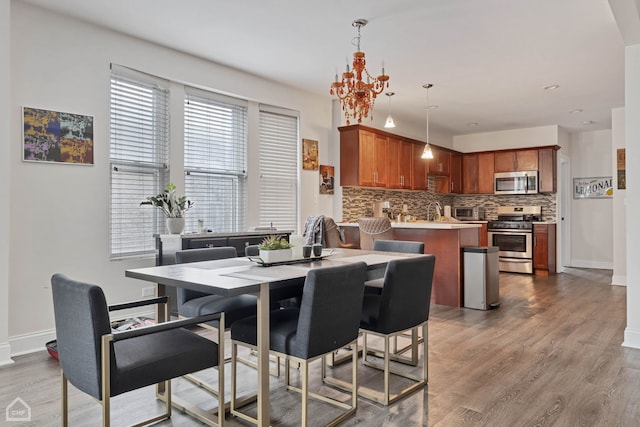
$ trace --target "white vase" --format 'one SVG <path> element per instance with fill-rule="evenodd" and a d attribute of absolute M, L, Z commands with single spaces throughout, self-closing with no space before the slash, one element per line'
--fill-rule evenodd
<path fill-rule="evenodd" d="M 166 218 L 166 225 L 168 230 L 170 234 L 180 234 L 183 232 L 185 225 L 185 220 L 184 216 L 179 218 Z"/>
<path fill-rule="evenodd" d="M 290 261 L 292 258 L 292 251 L 289 247 L 289 249 L 267 250 L 260 250 L 259 255 L 263 262 L 267 264 L 286 261 Z"/>

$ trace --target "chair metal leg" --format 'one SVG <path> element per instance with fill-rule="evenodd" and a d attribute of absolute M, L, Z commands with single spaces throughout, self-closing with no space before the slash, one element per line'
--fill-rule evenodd
<path fill-rule="evenodd" d="M 308 361 L 303 361 L 300 369 L 301 371 L 302 392 L 301 395 L 302 404 L 301 415 L 301 427 L 307 427 L 308 423 L 308 397 L 309 393 L 308 388 Z"/>
<path fill-rule="evenodd" d="M 61 376 L 62 381 L 61 386 L 62 418 L 62 427 L 68 427 L 68 381 L 64 373 L 62 373 Z"/>

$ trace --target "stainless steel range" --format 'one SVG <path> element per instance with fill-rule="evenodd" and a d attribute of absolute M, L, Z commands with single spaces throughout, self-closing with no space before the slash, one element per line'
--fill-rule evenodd
<path fill-rule="evenodd" d="M 541 221 L 541 206 L 517 206 L 515 207 L 498 207 L 498 221 L 488 221 L 488 245 L 499 247 L 499 271 L 525 273 L 533 274 L 533 221 Z"/>

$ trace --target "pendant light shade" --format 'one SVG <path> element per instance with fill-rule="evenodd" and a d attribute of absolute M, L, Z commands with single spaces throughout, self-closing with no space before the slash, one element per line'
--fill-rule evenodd
<path fill-rule="evenodd" d="M 385 122 L 384 128 L 395 128 L 395 124 L 391 114 L 391 98 L 394 94 L 394 92 L 388 92 L 384 94 L 388 97 L 389 102 L 388 105 L 388 115 Z"/>
<path fill-rule="evenodd" d="M 429 102 L 429 95 L 428 97 L 429 90 L 434 84 L 424 84 L 423 86 L 427 91 L 427 103 L 426 107 L 427 109 L 426 132 L 426 144 L 423 152 L 421 158 L 424 159 L 433 159 L 434 156 L 429 143 L 429 111 L 430 107 Z"/>

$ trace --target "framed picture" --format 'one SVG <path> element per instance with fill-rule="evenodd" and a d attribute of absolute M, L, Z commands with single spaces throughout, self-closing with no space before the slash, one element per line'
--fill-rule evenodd
<path fill-rule="evenodd" d="M 334 166 L 321 165 L 319 166 L 320 174 L 319 172 L 320 180 L 320 194 L 334 194 Z"/>
<path fill-rule="evenodd" d="M 599 198 L 611 198 L 613 195 L 613 180 L 611 176 L 607 177 L 596 177 L 574 178 L 573 181 L 574 193 L 573 198 L 576 199 Z"/>
<path fill-rule="evenodd" d="M 93 132 L 93 117 L 89 116 L 27 107 L 23 107 L 23 161 L 63 163 L 67 164 L 94 165 Z"/>
<path fill-rule="evenodd" d="M 307 139 L 303 139 L 303 170 L 318 170 L 318 141 Z"/>

